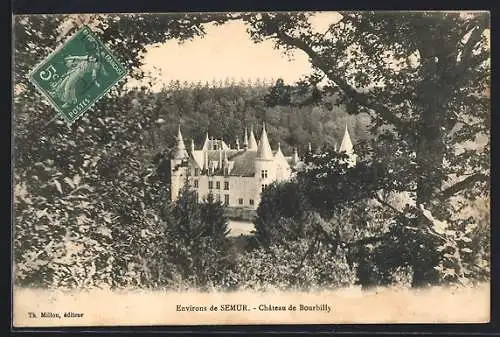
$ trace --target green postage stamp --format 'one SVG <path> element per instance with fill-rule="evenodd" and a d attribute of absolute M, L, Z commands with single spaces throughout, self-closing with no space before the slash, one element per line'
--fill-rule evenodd
<path fill-rule="evenodd" d="M 108 91 L 114 85 L 126 75 L 126 70 L 94 34 L 88 26 L 84 27 L 32 71 L 29 76 L 31 81 L 47 98 L 64 119 L 70 125 L 76 120 Z"/>

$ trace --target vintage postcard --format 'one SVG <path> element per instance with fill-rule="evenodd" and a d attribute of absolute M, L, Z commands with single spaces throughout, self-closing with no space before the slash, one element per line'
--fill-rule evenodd
<path fill-rule="evenodd" d="M 490 321 L 490 13 L 478 11 L 334 11 L 326 12 L 263 12 L 13 15 L 13 155 L 12 292 L 14 328 L 183 325 L 423 323 L 481 323 Z"/>

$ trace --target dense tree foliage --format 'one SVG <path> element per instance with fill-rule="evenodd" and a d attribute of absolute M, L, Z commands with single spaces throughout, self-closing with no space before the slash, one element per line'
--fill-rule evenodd
<path fill-rule="evenodd" d="M 202 145 L 207 131 L 211 137 L 223 139 L 234 148 L 237 137 L 241 144 L 245 126 L 249 129 L 253 126 L 256 137 L 260 137 L 261 122 L 266 122 L 266 129 L 274 150 L 280 142 L 283 153 L 291 156 L 294 147 L 298 147 L 300 153 L 305 153 L 309 141 L 315 147 L 339 145 L 347 124 L 353 138 L 362 140 L 368 137 L 366 129 L 368 121 L 361 116 L 349 116 L 342 107 L 329 108 L 322 106 L 267 106 L 265 101 L 274 83 L 248 82 L 229 80 L 219 83 L 183 83 L 172 81 L 163 87 L 160 92 L 147 94 L 140 102 L 140 106 L 151 105 L 156 118 L 161 118 L 162 122 L 154 136 L 158 143 L 173 146 L 176 128 L 180 123 L 185 140 L 193 139 L 197 147 Z"/>
<path fill-rule="evenodd" d="M 439 282 L 471 282 L 484 280 L 489 275 L 489 221 L 483 217 L 488 217 L 489 210 L 481 207 L 485 200 L 480 199 L 469 205 L 475 210 L 459 214 L 451 224 L 437 219 L 425 208 L 415 208 L 412 204 L 411 194 L 395 185 L 385 172 L 392 168 L 361 161 L 353 168 L 348 168 L 344 160 L 345 155 L 326 150 L 320 154 L 308 154 L 305 158 L 304 167 L 291 182 L 270 184 L 263 193 L 257 213 L 255 238 L 260 247 L 267 248 L 307 237 L 310 243 L 319 242 L 332 250 L 345 249 L 348 263 L 356 270 L 357 280 L 362 286 L 384 285 L 400 282 L 412 282 L 415 266 L 435 265 L 435 275 Z M 424 216 L 430 222 L 425 232 L 414 226 L 419 216 Z M 314 257 L 314 251 L 309 251 L 310 258 Z"/>
<path fill-rule="evenodd" d="M 317 240 L 312 241 L 307 237 L 292 241 L 284 240 L 280 243 L 271 245 L 268 249 L 257 248 L 237 257 L 234 269 L 228 270 L 228 276 L 238 288 L 248 290 L 305 290 L 320 290 L 333 289 L 352 285 L 356 279 L 356 269 L 350 267 L 347 261 L 345 251 L 341 249 L 334 250 L 329 246 Z"/>
<path fill-rule="evenodd" d="M 251 26 L 251 35 L 256 42 L 272 38 L 278 47 L 288 50 L 298 49 L 307 54 L 316 73 L 303 82 L 310 87 L 311 96 L 317 101 L 326 95 L 339 95 L 351 114 L 365 113 L 371 116 L 370 132 L 374 135 L 371 145 L 361 150 L 361 157 L 371 158 L 371 165 L 392 166 L 392 170 L 385 170 L 386 180 L 393 181 L 396 189 L 411 193 L 411 203 L 417 211 L 418 216 L 407 215 L 416 231 L 415 235 L 431 242 L 436 233 L 429 231 L 429 218 L 421 211 L 422 207 L 453 228 L 447 228 L 454 233 L 464 220 L 455 217 L 468 202 L 489 195 L 489 91 L 490 55 L 488 37 L 489 21 L 487 13 L 433 12 L 396 13 L 386 12 L 341 12 L 339 20 L 331 24 L 325 32 L 316 32 L 311 23 L 311 14 L 268 13 L 243 17 Z M 413 285 L 423 285 L 439 281 L 435 270 L 440 268 L 438 258 L 414 263 Z M 294 101 L 294 90 L 281 87 L 285 101 L 276 100 L 274 104 L 289 104 Z M 439 246 L 420 243 L 415 246 L 415 255 L 421 255 L 430 250 L 435 252 Z M 318 90 L 318 78 L 327 82 Z M 380 185 L 380 189 L 389 192 L 394 188 Z M 304 95 L 302 91 L 296 94 L 299 103 Z M 463 275 L 459 270 L 452 275 Z"/>
<path fill-rule="evenodd" d="M 158 125 L 151 106 L 138 104 L 146 91 L 129 94 L 124 90 L 124 83 L 133 78 L 145 78 L 140 69 L 142 54 L 146 45 L 165 41 L 172 38 L 186 39 L 203 34 L 202 23 L 215 20 L 212 16 L 163 15 L 153 16 L 135 15 L 98 15 L 89 19 L 72 16 L 52 15 L 16 16 L 14 24 L 14 113 L 13 117 L 14 141 L 14 176 L 15 200 L 14 252 L 17 283 L 25 285 L 108 287 L 135 285 L 154 285 L 160 271 L 157 256 L 159 250 L 155 244 L 162 239 L 159 211 L 169 195 L 164 175 L 158 168 L 158 150 L 150 148 L 147 132 Z M 42 96 L 28 81 L 27 74 L 83 23 L 89 23 L 99 37 L 130 70 L 126 80 L 113 88 L 72 127 L 68 128 L 62 121 L 54 120 L 55 112 Z"/>

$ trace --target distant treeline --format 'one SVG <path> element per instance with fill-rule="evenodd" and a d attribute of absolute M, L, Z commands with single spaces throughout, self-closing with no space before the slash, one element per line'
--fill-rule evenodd
<path fill-rule="evenodd" d="M 221 138 L 234 147 L 237 136 L 242 144 L 244 127 L 253 128 L 257 138 L 260 137 L 262 123 L 265 122 L 271 145 L 275 149 L 279 141 L 284 153 L 290 155 L 296 146 L 300 152 L 306 151 L 309 142 L 315 150 L 319 147 L 340 145 L 346 124 L 354 142 L 368 138 L 365 130 L 368 120 L 358 116 L 348 115 L 343 107 L 332 104 L 323 104 L 303 106 L 278 106 L 272 107 L 266 104 L 266 97 L 273 85 L 262 80 L 248 81 L 242 80 L 238 82 L 227 79 L 223 81 L 202 84 L 176 81 L 172 81 L 159 92 L 148 92 L 140 89 L 131 91 L 126 95 L 136 103 L 142 105 L 145 114 L 149 109 L 158 120 L 158 127 L 150 136 L 157 146 L 169 148 L 174 145 L 177 128 L 180 123 L 187 144 L 193 139 L 197 147 L 201 146 L 207 131 L 211 137 Z"/>

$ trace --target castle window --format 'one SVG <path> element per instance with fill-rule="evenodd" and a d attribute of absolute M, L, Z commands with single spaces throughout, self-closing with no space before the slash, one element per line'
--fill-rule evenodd
<path fill-rule="evenodd" d="M 229 183 L 230 182 L 226 181 L 224 183 L 224 190 L 229 190 Z"/>
<path fill-rule="evenodd" d="M 229 196 L 230 195 L 226 194 L 224 196 L 224 203 L 227 205 L 229 205 Z"/>
<path fill-rule="evenodd" d="M 264 191 L 264 189 L 269 185 L 265 184 L 262 184 L 262 191 Z"/>
<path fill-rule="evenodd" d="M 220 202 L 221 200 L 220 194 L 217 194 L 216 199 L 217 197 L 217 202 Z"/>
<path fill-rule="evenodd" d="M 249 202 L 250 205 L 254 205 L 254 200 L 252 199 L 250 199 Z"/>
<path fill-rule="evenodd" d="M 267 178 L 268 176 L 268 170 L 261 170 L 261 177 L 263 178 Z"/>
<path fill-rule="evenodd" d="M 198 180 L 194 180 L 194 187 L 197 188 L 199 187 L 199 183 Z"/>
<path fill-rule="evenodd" d="M 243 198 L 239 198 L 238 201 L 239 205 L 243 205 Z"/>
<path fill-rule="evenodd" d="M 199 175 L 199 170 L 200 169 L 196 168 L 194 170 L 194 175 L 197 176 Z"/>
<path fill-rule="evenodd" d="M 213 181 L 209 181 L 208 183 L 208 187 L 209 189 L 213 189 Z"/>
<path fill-rule="evenodd" d="M 199 199 L 199 195 L 198 191 L 195 191 L 196 200 L 198 201 Z"/>
<path fill-rule="evenodd" d="M 216 189 L 220 189 L 220 183 L 218 180 L 216 183 Z"/>
<path fill-rule="evenodd" d="M 187 170 L 187 176 L 191 176 L 191 170 L 189 167 Z"/>

